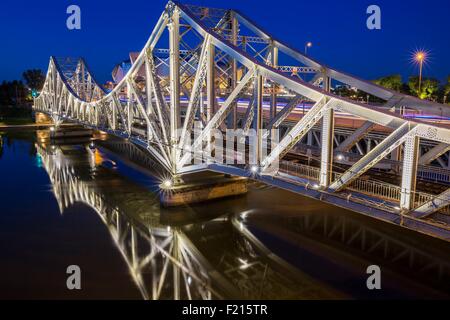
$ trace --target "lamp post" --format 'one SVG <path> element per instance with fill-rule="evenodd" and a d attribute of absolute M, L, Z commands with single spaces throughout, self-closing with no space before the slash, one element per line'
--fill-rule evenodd
<path fill-rule="evenodd" d="M 422 76 L 423 64 L 426 58 L 426 53 L 422 51 L 418 51 L 415 56 L 415 60 L 419 63 L 419 82 L 418 91 L 419 99 L 421 94 L 421 90 Z"/>
<path fill-rule="evenodd" d="M 307 53 L 307 49 L 311 47 L 312 47 L 312 42 L 307 42 L 305 45 L 305 56 Z"/>

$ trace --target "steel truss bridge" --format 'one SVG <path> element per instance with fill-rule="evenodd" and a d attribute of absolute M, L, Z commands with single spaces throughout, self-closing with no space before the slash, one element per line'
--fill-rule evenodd
<path fill-rule="evenodd" d="M 448 206 L 450 202 L 449 175 L 450 126 L 447 120 L 450 115 L 450 107 L 398 93 L 336 70 L 316 61 L 273 37 L 239 11 L 199 7 L 169 1 L 144 47 L 126 75 L 109 93 L 96 82 L 83 59 L 51 58 L 44 87 L 34 104 L 34 110 L 50 114 L 57 125 L 66 120 L 75 122 L 122 137 L 143 148 L 175 179 L 187 174 L 207 170 L 248 177 L 411 228 L 446 239 L 450 238 L 450 218 Z M 239 128 L 243 133 L 256 132 L 256 144 L 246 146 L 256 153 L 256 164 L 248 161 L 244 165 L 216 163 L 212 154 L 224 151 L 211 144 L 213 132 Z M 332 94 L 337 85 L 348 85 L 370 96 L 375 103 L 364 103 Z M 375 179 L 372 173 L 386 165 L 400 177 L 398 185 Z M 416 189 L 417 180 L 439 176 L 439 187 L 432 193 Z M 345 137 L 340 134 L 349 120 L 356 124 Z M 194 150 L 203 150 L 200 156 L 206 161 L 196 164 Z M 281 129 L 280 141 L 274 144 L 276 129 Z M 194 135 L 196 124 L 200 123 L 200 134 Z M 263 150 L 269 144 L 273 145 L 266 154 Z M 313 146 L 316 139 L 316 153 L 307 146 Z M 281 170 L 272 171 L 276 163 Z M 434 116 L 427 120 L 421 118 L 429 115 Z M 301 163 L 306 155 L 308 163 Z M 377 134 L 377 139 L 366 138 Z M 316 160 L 312 166 L 309 159 Z M 186 143 L 194 137 L 192 144 Z"/>

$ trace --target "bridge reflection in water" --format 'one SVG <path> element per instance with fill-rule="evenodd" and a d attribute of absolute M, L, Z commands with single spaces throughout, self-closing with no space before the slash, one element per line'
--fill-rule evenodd
<path fill-rule="evenodd" d="M 116 164 L 105 157 L 104 150 L 85 145 L 63 146 L 36 144 L 38 153 L 51 181 L 61 214 L 74 203 L 83 203 L 95 210 L 107 228 L 131 275 L 143 298 L 148 299 L 212 299 L 235 298 L 271 299 L 340 298 L 362 294 L 344 286 L 346 273 L 337 267 L 335 274 L 319 275 L 314 270 L 323 270 L 311 256 L 327 256 L 342 268 L 360 269 L 369 265 L 367 261 L 375 261 L 389 269 L 388 279 L 394 279 L 392 283 L 407 283 L 405 287 L 422 294 L 444 296 L 449 292 L 450 268 L 449 255 L 437 248 L 422 247 L 406 236 L 409 232 L 402 230 L 393 238 L 386 232 L 398 232 L 399 227 L 387 231 L 376 226 L 387 224 L 375 222 L 371 225 L 362 217 L 356 218 L 352 215 L 308 211 L 302 212 L 295 207 L 295 214 L 278 215 L 269 214 L 256 210 L 245 211 L 250 205 L 250 199 L 232 200 L 234 208 L 227 207 L 226 200 L 202 206 L 166 210 L 160 208 L 158 194 L 128 179 L 108 166 Z M 109 149 L 134 151 L 126 156 L 137 158 L 140 151 L 122 141 L 108 144 Z M 300 257 L 310 259 L 299 263 L 295 260 Z M 289 244 L 280 246 L 278 238 Z M 276 208 L 285 212 L 281 204 Z M 363 272 L 359 277 L 363 279 L 367 275 Z M 365 288 L 365 279 L 360 285 Z M 188 222 L 183 216 L 189 216 Z M 291 248 L 287 255 L 286 248 Z"/>
<path fill-rule="evenodd" d="M 227 269 L 220 271 L 215 269 L 190 240 L 189 233 L 199 228 L 204 229 L 205 224 L 170 225 L 161 223 L 158 197 L 139 185 L 120 179 L 107 168 L 100 166 L 98 150 L 92 150 L 87 146 L 80 148 L 71 147 L 67 148 L 37 146 L 44 167 L 49 175 L 61 212 L 77 202 L 84 203 L 95 210 L 108 229 L 115 244 L 126 262 L 133 279 L 145 299 L 211 299 L 236 297 L 243 298 L 297 298 L 332 297 L 325 290 L 308 278 L 294 282 L 286 277 L 285 272 L 274 269 L 273 264 L 277 264 L 277 268 L 286 264 L 281 261 L 275 261 L 256 248 L 254 244 L 242 235 L 236 239 L 229 251 L 217 252 L 222 264 Z M 208 222 L 208 227 L 216 230 L 218 234 L 240 232 L 235 228 L 231 217 L 223 216 Z"/>

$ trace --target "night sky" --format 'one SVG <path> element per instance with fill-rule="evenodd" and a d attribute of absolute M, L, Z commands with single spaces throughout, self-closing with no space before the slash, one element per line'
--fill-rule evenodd
<path fill-rule="evenodd" d="M 317 1 L 295 0 L 192 0 L 181 2 L 217 7 L 238 9 L 277 38 L 303 51 L 305 41 L 312 41 L 314 45 L 309 52 L 311 56 L 328 65 L 366 79 L 372 79 L 385 75 L 399 73 L 406 77 L 417 72 L 417 67 L 411 63 L 411 56 L 414 49 L 423 48 L 430 51 L 430 59 L 424 70 L 424 76 L 432 76 L 444 80 L 450 73 L 450 25 L 449 20 L 450 0 L 346 0 L 321 0 Z M 0 25 L 2 44 L 0 52 L 0 80 L 20 79 L 22 71 L 29 68 L 41 68 L 45 73 L 50 55 L 63 56 L 84 56 L 98 81 L 108 80 L 115 64 L 127 58 L 130 51 L 140 51 L 151 32 L 167 1 L 163 0 L 82 0 L 34 1 L 27 0 L 3 2 L 0 14 Z M 382 13 L 382 30 L 369 31 L 366 27 L 366 8 L 372 4 L 380 5 Z M 71 4 L 80 5 L 82 14 L 82 29 L 71 31 L 66 28 L 66 8 Z"/>

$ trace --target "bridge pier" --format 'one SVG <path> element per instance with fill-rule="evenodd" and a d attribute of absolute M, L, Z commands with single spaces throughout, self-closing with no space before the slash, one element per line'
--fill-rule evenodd
<path fill-rule="evenodd" d="M 233 177 L 226 175 L 215 175 L 213 176 L 200 173 L 201 177 L 197 177 L 186 179 L 174 179 L 174 181 L 169 184 L 168 180 L 161 184 L 160 200 L 162 207 L 172 207 L 193 204 L 218 199 L 245 194 L 248 190 L 247 185 L 248 179 L 240 177 Z"/>
<path fill-rule="evenodd" d="M 93 130 L 81 127 L 76 127 L 72 126 L 68 128 L 60 127 L 62 126 L 54 125 L 56 126 L 50 128 L 50 139 L 53 140 L 65 139 L 76 138 L 91 138 L 93 134 Z"/>

